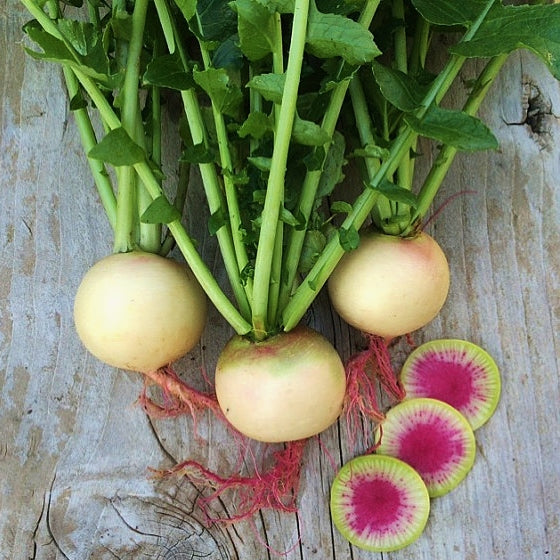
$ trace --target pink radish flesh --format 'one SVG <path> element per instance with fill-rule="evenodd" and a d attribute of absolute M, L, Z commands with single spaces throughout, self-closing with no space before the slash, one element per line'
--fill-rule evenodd
<path fill-rule="evenodd" d="M 466 419 L 456 410 L 446 403 L 433 399 L 417 398 L 404 401 L 390 410 L 382 426 L 381 444 L 378 448 L 378 453 L 397 457 L 411 466 L 420 474 L 427 486 L 430 496 L 438 496 L 446 493 L 452 489 L 464 478 L 474 462 L 475 448 L 474 434 Z"/>
<path fill-rule="evenodd" d="M 425 485 L 419 475 L 409 465 L 395 458 L 381 455 L 366 455 L 352 460 L 342 467 L 334 481 L 331 494 L 331 509 L 335 526 L 350 542 L 363 549 L 377 552 L 396 550 L 410 544 L 421 534 L 429 514 L 429 496 Z"/>
<path fill-rule="evenodd" d="M 498 369 L 492 358 L 481 348 L 469 342 L 451 339 L 431 341 L 417 348 L 406 361 L 401 372 L 401 382 L 409 398 L 420 397 L 428 397 L 444 401 L 460 411 L 470 423 L 474 430 L 486 422 L 496 408 L 500 391 L 500 378 Z"/>

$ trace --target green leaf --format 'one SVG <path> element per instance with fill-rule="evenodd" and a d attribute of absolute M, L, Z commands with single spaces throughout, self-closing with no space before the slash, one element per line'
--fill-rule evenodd
<path fill-rule="evenodd" d="M 295 4 L 294 0 L 256 0 L 260 3 L 266 6 L 273 11 L 282 14 L 293 14 Z"/>
<path fill-rule="evenodd" d="M 137 144 L 132 139 L 121 126 L 107 133 L 98 144 L 89 151 L 88 156 L 93 159 L 101 160 L 114 166 L 131 166 L 146 160 L 146 155 L 143 149 Z"/>
<path fill-rule="evenodd" d="M 274 121 L 270 116 L 264 113 L 255 111 L 249 114 L 249 115 L 238 131 L 238 135 L 242 138 L 249 136 L 258 139 L 262 138 L 267 133 L 274 130 Z"/>
<path fill-rule="evenodd" d="M 192 30 L 204 41 L 216 41 L 220 42 L 229 37 L 237 32 L 237 18 L 236 14 L 230 5 L 230 0 L 197 0 L 196 5 L 196 17 L 189 18 L 189 24 Z"/>
<path fill-rule="evenodd" d="M 473 22 L 481 13 L 488 3 L 488 0 L 412 0 L 412 3 L 418 12 L 430 23 L 443 26 L 467 25 Z"/>
<path fill-rule="evenodd" d="M 339 241 L 343 249 L 347 252 L 356 249 L 359 245 L 360 241 L 360 237 L 358 231 L 351 225 L 348 229 L 341 227 L 339 230 Z"/>
<path fill-rule="evenodd" d="M 372 65 L 373 74 L 384 98 L 401 111 L 406 112 L 411 112 L 420 106 L 429 88 L 427 85 L 420 84 L 412 77 L 402 72 L 392 69 L 373 60 Z"/>
<path fill-rule="evenodd" d="M 196 13 L 197 0 L 174 0 L 176 5 L 177 5 L 186 20 L 188 21 L 193 18 Z"/>
<path fill-rule="evenodd" d="M 285 74 L 267 73 L 269 74 L 261 74 L 254 77 L 247 83 L 247 86 L 255 90 L 266 100 L 277 104 L 281 104 L 285 80 Z"/>
<path fill-rule="evenodd" d="M 321 87 L 319 91 L 321 93 L 329 92 L 343 82 L 348 82 L 353 78 L 359 68 L 335 59 L 327 59 L 323 65 L 323 69 L 327 74 L 321 82 Z"/>
<path fill-rule="evenodd" d="M 560 79 L 560 4 L 542 5 L 496 6 L 491 10 L 475 35 L 470 41 L 458 44 L 450 50 L 455 53 L 467 57 L 490 57 L 509 53 L 519 48 L 529 49 L 542 59 L 556 79 Z"/>
<path fill-rule="evenodd" d="M 417 208 L 418 202 L 416 195 L 406 188 L 396 185 L 388 180 L 384 180 L 376 188 L 371 185 L 367 185 L 371 188 L 378 191 L 388 199 L 388 200 L 405 204 L 413 208 Z"/>
<path fill-rule="evenodd" d="M 143 78 L 143 83 L 176 90 L 182 91 L 190 89 L 196 85 L 191 74 L 185 71 L 183 64 L 178 54 L 167 54 L 153 59 L 147 66 Z"/>
<path fill-rule="evenodd" d="M 238 45 L 239 40 L 238 35 L 232 35 L 220 44 L 217 49 L 213 52 L 212 61 L 212 66 L 216 68 L 221 68 L 235 70 L 240 70 L 243 66 L 244 61 L 243 54 Z"/>
<path fill-rule="evenodd" d="M 194 70 L 193 75 L 195 81 L 209 96 L 218 111 L 225 114 L 233 117 L 237 116 L 243 97 L 240 89 L 230 78 L 226 70 L 222 68 L 219 69 L 211 68 L 202 71 Z"/>
<path fill-rule="evenodd" d="M 345 61 L 352 65 L 358 65 L 371 61 L 381 53 L 375 44 L 371 33 L 361 25 L 347 17 L 335 14 L 325 14 L 320 12 L 312 5 L 310 12 L 306 39 L 309 52 L 320 58 L 342 57 Z"/>
<path fill-rule="evenodd" d="M 46 32 L 36 20 L 32 20 L 24 26 L 24 32 L 41 48 L 42 53 L 32 49 L 24 48 L 28 55 L 34 58 L 71 66 L 80 70 L 91 77 L 110 87 L 114 86 L 113 79 L 109 74 L 108 60 L 102 46 L 101 41 L 93 43 L 88 43 L 88 32 L 82 29 L 83 33 L 79 32 L 80 25 L 75 28 L 69 23 L 61 24 L 68 34 L 75 34 L 72 39 L 66 39 L 70 45 L 74 40 L 75 46 L 70 47 L 63 41 Z M 76 51 L 71 51 L 77 47 L 87 54 L 83 55 Z"/>
<path fill-rule="evenodd" d="M 238 31 L 240 44 L 240 48 L 249 60 L 254 61 L 259 60 L 271 53 L 278 40 L 277 35 L 276 27 L 273 14 L 268 7 L 255 0 L 236 0 L 231 3 L 238 15 Z"/>
<path fill-rule="evenodd" d="M 459 150 L 471 151 L 493 149 L 498 148 L 498 141 L 490 130 L 480 119 L 457 110 L 445 109 L 432 105 L 420 120 L 412 115 L 405 115 L 405 122 L 418 134 L 438 141 L 443 144 L 452 146 Z"/>
<path fill-rule="evenodd" d="M 87 108 L 88 104 L 81 90 L 78 90 L 76 94 L 71 98 L 69 105 L 70 111 L 74 111 Z"/>
<path fill-rule="evenodd" d="M 140 221 L 147 224 L 167 224 L 181 219 L 181 214 L 178 209 L 169 202 L 165 196 L 159 196 L 153 200 L 143 213 L 141 216 Z"/>
<path fill-rule="evenodd" d="M 95 27 L 89 23 L 66 19 L 60 19 L 58 22 L 58 27 L 60 31 L 76 51 L 76 52 L 82 56 L 87 56 L 99 43 L 99 36 Z"/>
<path fill-rule="evenodd" d="M 327 156 L 324 161 L 323 170 L 318 187 L 316 196 L 320 198 L 331 195 L 336 185 L 342 182 L 344 178 L 343 168 L 346 162 L 345 155 L 345 146 L 346 148 L 345 137 L 340 133 L 335 131 L 332 142 L 329 148 Z"/>
<path fill-rule="evenodd" d="M 251 156 L 246 159 L 250 163 L 258 169 L 263 172 L 269 172 L 271 167 L 272 160 L 270 158 L 262 156 Z"/>
<path fill-rule="evenodd" d="M 309 171 L 317 171 L 322 170 L 325 159 L 325 151 L 324 146 L 317 146 L 303 157 L 302 160 L 308 172 Z"/>
<path fill-rule="evenodd" d="M 361 148 L 357 149 L 353 151 L 351 155 L 354 157 L 359 157 L 377 159 L 386 159 L 390 153 L 388 149 L 374 144 L 369 144 Z"/>
<path fill-rule="evenodd" d="M 222 208 L 220 208 L 212 214 L 209 219 L 208 224 L 209 233 L 214 236 L 222 227 L 226 225 L 228 221 L 228 217 L 227 212 Z"/>
<path fill-rule="evenodd" d="M 80 61 L 83 67 L 90 69 L 90 74 L 94 76 L 104 77 L 109 75 L 109 61 L 100 35 L 95 25 L 88 22 L 60 19 L 58 22 L 58 27 L 60 31 L 80 56 Z"/>
<path fill-rule="evenodd" d="M 311 121 L 305 120 L 300 118 L 296 115 L 293 125 L 292 136 L 295 142 L 307 146 L 322 146 L 331 140 L 330 136 L 321 126 Z"/>
<path fill-rule="evenodd" d="M 201 144 L 191 145 L 186 147 L 183 151 L 180 158 L 180 162 L 186 162 L 196 164 L 200 164 L 211 163 L 216 161 L 216 157 L 214 152 L 203 143 L 199 143 Z"/>
<path fill-rule="evenodd" d="M 43 53 L 26 48 L 26 52 L 34 58 L 46 60 L 62 63 L 70 62 L 75 60 L 72 54 L 63 41 L 46 32 L 36 20 L 32 20 L 25 24 L 23 28 L 24 32 L 42 49 Z"/>
<path fill-rule="evenodd" d="M 353 209 L 351 204 L 345 201 L 336 201 L 331 204 L 330 210 L 332 214 L 349 214 L 352 210 Z"/>
<path fill-rule="evenodd" d="M 310 271 L 317 260 L 327 241 L 326 237 L 320 230 L 310 230 L 306 232 L 299 263 L 298 266 L 298 271 L 304 274 Z"/>
<path fill-rule="evenodd" d="M 304 229 L 305 225 L 305 221 L 303 223 L 294 216 L 294 214 L 284 207 L 281 208 L 281 213 L 280 217 L 281 221 L 297 229 Z"/>

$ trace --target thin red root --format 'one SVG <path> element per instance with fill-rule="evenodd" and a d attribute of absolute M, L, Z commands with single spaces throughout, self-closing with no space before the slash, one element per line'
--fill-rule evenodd
<path fill-rule="evenodd" d="M 355 447 L 359 430 L 361 429 L 363 440 L 368 441 L 371 423 L 376 424 L 385 419 L 378 402 L 378 387 L 374 377 L 369 374 L 371 357 L 368 352 L 363 351 L 351 357 L 346 366 L 347 385 L 344 406 L 344 412 L 348 429 L 348 437 L 351 446 Z"/>
<path fill-rule="evenodd" d="M 156 477 L 163 477 L 173 475 L 186 476 L 191 482 L 205 486 L 212 489 L 210 495 L 199 498 L 199 504 L 209 523 L 217 522 L 231 524 L 250 518 L 262 509 L 273 509 L 284 512 L 293 513 L 297 511 L 297 501 L 304 450 L 307 440 L 300 440 L 286 443 L 284 448 L 274 453 L 272 466 L 263 472 L 257 472 L 250 476 L 233 475 L 225 478 L 206 468 L 197 462 L 190 460 L 183 462 L 168 470 L 154 471 Z M 232 499 L 235 504 L 235 513 L 230 514 L 228 518 L 218 518 L 211 515 L 211 504 L 217 500 L 227 491 L 233 493 Z"/>
<path fill-rule="evenodd" d="M 155 418 L 161 418 L 174 417 L 186 414 L 190 415 L 195 425 L 195 433 L 199 413 L 205 410 L 209 410 L 218 418 L 229 425 L 219 406 L 215 395 L 196 390 L 182 381 L 171 367 L 167 366 L 156 371 L 145 373 L 145 382 L 143 390 L 139 397 L 138 401 L 148 415 Z M 147 395 L 147 387 L 150 383 L 160 387 L 162 391 L 162 403 L 157 403 Z"/>
<path fill-rule="evenodd" d="M 399 382 L 391 363 L 391 358 L 387 343 L 383 337 L 367 334 L 368 344 L 368 349 L 365 351 L 370 354 L 372 360 L 375 365 L 375 371 L 376 375 L 387 394 L 394 401 L 401 401 L 405 396 L 405 392 Z"/>
<path fill-rule="evenodd" d="M 372 428 L 370 423 L 377 424 L 383 421 L 385 416 L 380 407 L 378 398 L 379 390 L 383 389 L 392 401 L 401 401 L 405 395 L 404 391 L 398 382 L 397 377 L 393 369 L 387 343 L 382 337 L 367 334 L 368 347 L 350 358 L 346 365 L 347 387 L 344 408 L 348 428 L 349 442 L 355 447 L 359 428 L 361 427 L 363 440 L 368 441 Z M 375 448 L 374 443 L 369 449 Z"/>

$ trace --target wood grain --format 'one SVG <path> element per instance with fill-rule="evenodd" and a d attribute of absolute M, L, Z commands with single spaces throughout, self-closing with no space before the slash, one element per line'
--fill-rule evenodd
<path fill-rule="evenodd" d="M 234 471 L 240 460 L 239 450 L 220 423 L 203 416 L 196 437 L 187 419 L 150 420 L 135 402 L 142 388 L 142 378 L 103 366 L 85 352 L 74 332 L 71 312 L 74 291 L 88 266 L 111 250 L 111 240 L 64 96 L 59 69 L 27 58 L 21 47 L 21 25 L 28 17 L 15 0 L 0 0 L 0 84 L 2 89 L 0 119 L 0 555 L 4 559 L 195 559 L 221 560 L 274 558 L 277 550 L 288 560 L 436 559 L 495 560 L 560 558 L 559 366 L 560 278 L 559 184 L 560 170 L 560 88 L 538 61 L 526 52 L 512 56 L 490 93 L 481 116 L 500 139 L 499 151 L 461 155 L 455 162 L 437 202 L 445 207 L 428 227 L 449 255 L 453 287 L 442 314 L 414 337 L 416 343 L 439 337 L 466 338 L 485 347 L 496 359 L 503 374 L 503 394 L 495 417 L 477 432 L 478 454 L 472 474 L 450 495 L 434 500 L 427 531 L 415 544 L 399 552 L 378 555 L 350 547 L 331 526 L 328 509 L 329 487 L 338 466 L 360 450 L 349 445 L 342 423 L 307 445 L 298 516 L 268 512 L 235 526 L 206 526 L 197 503 L 201 490 L 183 479 L 154 480 L 147 467 L 166 468 L 189 456 L 224 472 Z M 232 332 L 214 311 L 200 345 L 175 367 L 190 382 L 204 388 L 203 371 L 211 376 L 218 352 Z M 305 320 L 331 339 L 346 360 L 361 344 L 360 336 L 340 322 L 322 293 Z M 192 192 L 188 228 L 205 233 L 204 200 Z M 220 260 L 212 237 L 199 237 L 202 253 L 221 281 Z M 450 101 L 462 99 L 472 66 L 468 66 Z M 392 350 L 397 368 L 410 348 L 403 340 Z M 226 516 L 231 503 L 224 499 L 215 512 Z M 430 161 L 429 147 L 423 147 L 425 160 Z"/>

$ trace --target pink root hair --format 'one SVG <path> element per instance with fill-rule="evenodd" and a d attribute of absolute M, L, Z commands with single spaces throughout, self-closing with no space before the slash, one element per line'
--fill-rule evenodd
<path fill-rule="evenodd" d="M 210 470 L 194 460 L 186 460 L 169 469 L 164 470 L 150 469 L 156 477 L 185 476 L 193 483 L 212 489 L 209 495 L 199 498 L 198 502 L 208 522 L 233 523 L 251 518 L 261 509 L 272 509 L 290 513 L 297 512 L 297 501 L 304 451 L 307 440 L 303 440 L 285 443 L 284 448 L 271 454 L 269 467 L 261 471 L 257 466 L 249 441 L 230 424 L 220 408 L 215 394 L 202 392 L 188 386 L 170 366 L 145 374 L 145 385 L 138 401 L 148 415 L 155 418 L 167 418 L 187 414 L 192 418 L 196 434 L 199 414 L 208 410 L 228 427 L 237 442 L 240 453 L 240 465 L 243 459 L 243 451 L 250 456 L 254 474 L 243 476 L 239 475 L 223 476 Z M 211 505 L 228 491 L 233 494 L 232 499 L 235 505 L 236 513 L 226 518 L 218 518 L 211 515 Z M 147 393 L 148 385 L 157 385 L 162 391 L 161 403 L 155 402 Z"/>
<path fill-rule="evenodd" d="M 386 418 L 379 403 L 380 388 L 390 398 L 393 403 L 401 400 L 405 397 L 405 393 L 398 381 L 397 376 L 391 364 L 391 359 L 387 343 L 384 338 L 375 335 L 365 334 L 368 345 L 366 349 L 359 352 L 350 358 L 346 365 L 347 387 L 344 408 L 344 412 L 348 428 L 348 435 L 351 445 L 355 447 L 360 427 L 361 427 L 363 441 L 367 441 L 371 438 L 372 426 L 380 423 Z M 367 451 L 374 449 L 377 444 L 372 444 Z"/>
<path fill-rule="evenodd" d="M 303 456 L 307 440 L 299 440 L 286 443 L 283 449 L 274 452 L 272 456 L 272 466 L 262 472 L 257 471 L 250 476 L 233 475 L 224 477 L 204 467 L 200 463 L 190 460 L 185 461 L 167 470 L 154 471 L 155 476 L 162 477 L 173 475 L 186 476 L 192 483 L 212 489 L 209 495 L 198 498 L 199 504 L 209 523 L 219 522 L 229 524 L 252 518 L 261 509 L 270 509 L 290 513 L 297 512 L 297 500 Z M 211 504 L 227 492 L 235 493 L 236 512 L 225 518 L 219 518 L 211 514 Z"/>

